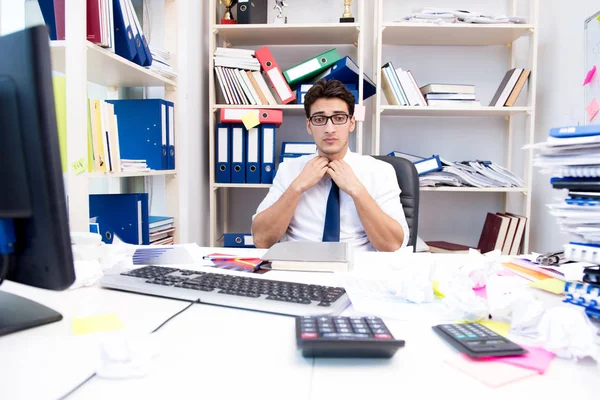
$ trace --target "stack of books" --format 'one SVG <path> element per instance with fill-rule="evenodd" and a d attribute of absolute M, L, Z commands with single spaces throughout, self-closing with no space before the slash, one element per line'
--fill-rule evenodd
<path fill-rule="evenodd" d="M 174 236 L 175 230 L 173 217 L 159 216 L 149 216 L 149 236 L 151 245 L 163 245 L 174 244 Z"/>
<path fill-rule="evenodd" d="M 146 162 L 146 160 L 134 160 L 122 159 L 120 160 L 121 164 L 121 171 L 124 172 L 145 172 L 150 171 Z"/>
<path fill-rule="evenodd" d="M 530 70 L 519 68 L 514 68 L 508 71 L 507 71 L 496 92 L 489 105 L 495 107 L 510 106 L 514 105 L 530 74 Z"/>
<path fill-rule="evenodd" d="M 551 128 L 547 141 L 530 146 L 536 151 L 534 158 L 534 166 L 541 167 L 543 172 L 550 173 L 552 177 L 550 181 L 554 189 L 568 190 L 568 196 L 560 203 L 548 205 L 551 215 L 555 216 L 562 231 L 570 236 L 570 242 L 564 246 L 566 258 L 575 261 L 589 262 L 600 266 L 600 125 L 590 125 L 588 126 L 571 126 Z"/>
<path fill-rule="evenodd" d="M 145 68 L 147 68 L 154 71 L 163 76 L 170 79 L 176 78 L 177 74 L 173 68 L 169 63 L 169 60 L 171 56 L 170 52 L 151 46 L 150 48 L 153 59 L 153 63 L 149 66 Z"/>
<path fill-rule="evenodd" d="M 522 216 L 511 213 L 487 213 L 486 218 L 481 233 L 477 248 L 483 253 L 486 253 L 495 250 L 501 250 L 502 255 L 518 255 L 527 222 L 527 218 Z"/>
<path fill-rule="evenodd" d="M 481 107 L 480 103 L 476 98 L 474 85 L 462 84 L 431 83 L 420 88 L 420 92 L 424 95 L 427 101 L 427 105 L 441 107 Z"/>

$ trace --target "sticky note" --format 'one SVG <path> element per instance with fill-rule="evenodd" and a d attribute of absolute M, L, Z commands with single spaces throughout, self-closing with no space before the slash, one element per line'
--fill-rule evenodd
<path fill-rule="evenodd" d="M 595 74 L 597 67 L 594 65 L 587 74 L 584 80 L 583 85 L 584 86 L 588 84 L 592 79 Z"/>
<path fill-rule="evenodd" d="M 505 336 L 509 333 L 510 329 L 510 325 L 507 323 L 497 321 L 487 319 L 489 320 L 484 320 L 478 321 L 480 324 L 497 333 L 503 336 Z"/>
<path fill-rule="evenodd" d="M 463 353 L 445 361 L 448 364 L 492 388 L 499 387 L 529 377 L 537 375 L 537 372 L 529 369 L 518 367 L 504 363 L 494 362 L 489 362 L 485 359 L 477 360 L 470 358 Z"/>
<path fill-rule="evenodd" d="M 117 315 L 113 313 L 98 315 L 87 317 L 74 317 L 72 323 L 72 330 L 75 335 L 82 335 L 100 332 L 104 332 L 122 329 L 123 325 Z"/>
<path fill-rule="evenodd" d="M 486 299 L 487 299 L 487 295 L 486 288 L 485 286 L 475 289 L 473 289 L 474 293 L 479 297 Z"/>
<path fill-rule="evenodd" d="M 443 298 L 446 296 L 440 291 L 439 286 L 439 281 L 435 280 L 432 282 L 433 292 L 434 290 L 434 295 L 441 298 Z"/>
<path fill-rule="evenodd" d="M 246 129 L 250 129 L 256 126 L 260 123 L 257 112 L 248 112 L 241 117 L 241 119 Z"/>
<path fill-rule="evenodd" d="M 85 159 L 81 158 L 71 164 L 72 169 L 75 174 L 78 175 L 86 171 L 86 167 L 87 163 Z"/>
<path fill-rule="evenodd" d="M 589 121 L 592 121 L 598 113 L 599 109 L 600 109 L 596 98 L 594 98 L 586 108 L 587 113 Z"/>
<path fill-rule="evenodd" d="M 599 15 L 596 19 L 600 22 L 600 17 Z"/>
<path fill-rule="evenodd" d="M 551 293 L 557 294 L 559 295 L 564 293 L 565 282 L 555 278 L 548 278 L 550 279 L 545 279 L 534 282 L 530 282 L 528 286 L 541 289 Z"/>
<path fill-rule="evenodd" d="M 492 358 L 501 362 L 536 371 L 539 374 L 544 374 L 555 356 L 554 353 L 548 351 L 542 348 L 520 345 L 529 351 L 521 356 L 512 356 Z"/>
<path fill-rule="evenodd" d="M 355 105 L 354 114 L 355 120 L 358 121 L 364 121 L 365 119 L 365 106 L 363 105 L 357 105 L 359 104 Z"/>

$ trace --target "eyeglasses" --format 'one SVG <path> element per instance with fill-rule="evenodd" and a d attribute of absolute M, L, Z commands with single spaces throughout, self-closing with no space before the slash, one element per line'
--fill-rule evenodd
<path fill-rule="evenodd" d="M 335 114 L 330 116 L 320 115 L 316 115 L 309 117 L 311 123 L 316 126 L 325 126 L 330 118 L 334 125 L 342 125 L 346 123 L 351 115 L 339 113 L 341 114 Z"/>

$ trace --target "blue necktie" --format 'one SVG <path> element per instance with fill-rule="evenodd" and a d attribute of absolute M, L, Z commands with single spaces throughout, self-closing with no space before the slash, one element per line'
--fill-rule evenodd
<path fill-rule="evenodd" d="M 325 242 L 339 242 L 340 238 L 340 213 L 339 188 L 336 183 L 332 180 L 332 185 L 327 202 L 324 229 L 322 241 Z"/>

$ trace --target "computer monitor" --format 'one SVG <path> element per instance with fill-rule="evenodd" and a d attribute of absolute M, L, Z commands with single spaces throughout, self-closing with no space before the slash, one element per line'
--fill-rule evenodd
<path fill-rule="evenodd" d="M 55 290 L 67 289 L 74 281 L 75 277 L 68 224 L 54 101 L 48 30 L 45 26 L 38 26 L 0 37 L 0 138 L 0 283 L 5 279 L 36 287 Z M 33 301 L 3 291 L 0 285 L 0 336 L 9 333 L 60 320 L 62 316 L 58 312 Z"/>

